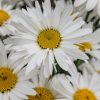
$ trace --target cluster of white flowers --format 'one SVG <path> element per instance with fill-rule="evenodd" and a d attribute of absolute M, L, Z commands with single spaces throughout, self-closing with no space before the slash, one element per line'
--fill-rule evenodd
<path fill-rule="evenodd" d="M 54 0 L 54 6 L 52 7 L 51 0 L 46 0 L 41 4 L 36 0 L 0 0 L 0 100 L 100 100 L 100 27 L 100 0 Z M 20 9 L 17 5 L 18 2 L 21 2 L 24 6 Z M 35 6 L 32 5 L 34 1 Z M 26 1 L 26 6 L 25 4 Z"/>

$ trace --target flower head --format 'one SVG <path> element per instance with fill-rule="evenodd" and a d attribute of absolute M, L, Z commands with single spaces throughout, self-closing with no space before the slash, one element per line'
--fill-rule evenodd
<path fill-rule="evenodd" d="M 3 0 L 0 0 L 0 34 L 3 36 L 7 35 L 12 34 L 12 32 L 10 28 L 12 28 L 12 30 L 16 30 L 15 29 L 14 27 L 10 25 L 10 23 L 13 18 L 13 13 L 12 6 L 11 5 L 7 5 L 3 3 Z"/>
<path fill-rule="evenodd" d="M 27 95 L 36 95 L 36 91 L 34 89 L 33 91 L 33 86 L 31 82 L 30 83 L 28 75 L 26 78 L 24 75 L 25 74 L 24 71 L 26 69 L 16 70 L 14 63 L 7 58 L 6 52 L 4 48 L 4 46 L 0 40 L 0 100 L 6 100 L 10 99 L 14 100 L 15 99 L 17 100 L 22 99 L 26 99 L 28 98 Z"/>
<path fill-rule="evenodd" d="M 100 17 L 100 1 L 98 0 L 75 0 L 74 6 L 75 5 L 77 7 L 85 3 L 87 11 L 90 11 L 96 8 L 97 12 L 99 15 Z"/>
<path fill-rule="evenodd" d="M 64 98 L 64 100 L 68 99 L 69 100 L 99 100 L 99 95 L 100 97 L 99 91 L 100 87 L 99 83 L 100 81 L 98 82 L 99 77 L 97 73 L 94 73 L 93 76 L 89 77 L 91 76 L 86 72 L 82 75 L 80 74 L 73 78 L 74 77 L 69 77 L 62 75 L 64 76 L 60 75 L 54 76 L 53 80 L 52 81 L 53 87 L 57 92 L 58 93 Z"/>
<path fill-rule="evenodd" d="M 16 51 L 15 55 L 18 57 L 17 61 L 24 59 L 24 64 L 28 64 L 26 67 L 26 74 L 30 73 L 34 68 L 44 66 L 44 73 L 46 77 L 50 77 L 48 76 L 52 75 L 53 69 L 55 66 L 55 62 L 57 62 L 60 67 L 64 70 L 67 71 L 71 69 L 73 70 L 75 68 L 71 68 L 69 67 L 73 66 L 73 62 L 72 58 L 76 58 L 84 60 L 87 60 L 88 58 L 86 54 L 85 56 L 85 53 L 78 49 L 79 48 L 70 41 L 86 35 L 92 32 L 93 31 L 89 28 L 81 28 L 84 24 L 84 22 L 80 16 L 79 18 L 77 13 L 73 14 L 73 9 L 72 5 L 68 5 L 66 8 L 66 9 L 61 6 L 64 5 L 64 1 L 62 1 L 56 2 L 56 6 L 55 9 L 52 9 L 51 7 L 50 0 L 45 0 L 45 1 L 43 4 L 43 13 L 37 1 L 36 2 L 36 8 L 27 8 L 27 11 L 23 10 L 21 11 L 17 11 L 16 13 L 18 17 L 18 20 L 13 22 L 12 25 L 16 27 L 18 29 L 18 33 L 11 37 L 6 40 L 5 41 L 6 44 L 10 45 L 10 49 L 12 49 Z"/>

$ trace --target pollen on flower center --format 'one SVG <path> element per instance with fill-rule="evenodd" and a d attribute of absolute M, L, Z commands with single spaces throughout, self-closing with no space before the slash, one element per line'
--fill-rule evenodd
<path fill-rule="evenodd" d="M 38 87 L 40 88 L 35 88 L 35 89 L 37 93 L 37 95 L 33 96 L 29 96 L 29 100 L 54 100 L 54 97 L 50 90 L 46 89 L 48 88 L 44 88 Z"/>
<path fill-rule="evenodd" d="M 2 10 L 0 10 L 0 26 L 2 26 L 4 22 L 8 20 L 10 17 L 10 16 L 6 11 Z"/>
<path fill-rule="evenodd" d="M 48 28 L 43 30 L 39 33 L 37 40 L 38 43 L 41 48 L 45 49 L 50 48 L 51 49 L 56 48 L 60 45 L 61 39 L 61 37 L 59 31 L 56 30 L 52 28 L 48 29 L 50 28 Z"/>
<path fill-rule="evenodd" d="M 84 42 L 79 44 L 74 44 L 78 46 L 81 51 L 85 52 L 87 50 L 92 50 L 93 48 L 91 43 L 87 42 Z"/>
<path fill-rule="evenodd" d="M 74 100 L 97 100 L 97 99 L 94 93 L 91 91 L 87 89 L 81 89 L 77 91 L 74 95 Z"/>
<path fill-rule="evenodd" d="M 14 88 L 17 82 L 17 78 L 16 74 L 14 74 L 12 70 L 6 67 L 2 67 L 1 69 L 0 67 L 0 91 L 1 93 L 5 93 L 5 92 L 9 91 Z"/>

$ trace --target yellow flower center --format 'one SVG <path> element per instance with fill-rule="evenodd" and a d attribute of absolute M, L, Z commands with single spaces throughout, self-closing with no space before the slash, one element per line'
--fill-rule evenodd
<path fill-rule="evenodd" d="M 17 78 L 16 74 L 13 73 L 13 71 L 6 67 L 7 68 L 4 67 L 2 68 L 0 68 L 0 91 L 1 93 L 5 93 L 5 92 L 9 91 L 14 88 L 17 82 Z"/>
<path fill-rule="evenodd" d="M 56 48 L 60 45 L 61 39 L 61 37 L 59 31 L 56 30 L 52 28 L 49 29 L 49 28 L 46 29 L 41 31 L 38 36 L 37 41 L 40 47 L 44 49 L 48 49 L 47 48 L 51 49 Z"/>
<path fill-rule="evenodd" d="M 74 100 L 97 100 L 97 99 L 94 93 L 91 91 L 87 89 L 81 89 L 77 91 L 74 95 Z"/>
<path fill-rule="evenodd" d="M 5 11 L 0 9 L 0 26 L 2 26 L 5 21 L 7 21 L 10 17 L 10 15 Z"/>
<path fill-rule="evenodd" d="M 81 51 L 85 52 L 87 50 L 93 50 L 92 44 L 88 42 L 84 42 L 79 44 L 74 44 L 78 46 Z"/>
<path fill-rule="evenodd" d="M 100 74 L 100 70 L 95 71 L 99 74 Z"/>
<path fill-rule="evenodd" d="M 52 95 L 51 91 L 45 88 L 38 87 L 40 88 L 35 88 L 35 89 L 37 93 L 37 95 L 33 96 L 28 96 L 29 98 L 29 100 L 54 100 L 54 96 Z"/>

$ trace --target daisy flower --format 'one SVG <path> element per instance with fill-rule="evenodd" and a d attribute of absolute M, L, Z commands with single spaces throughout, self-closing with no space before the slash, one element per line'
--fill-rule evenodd
<path fill-rule="evenodd" d="M 98 83 L 98 78 L 99 78 L 97 73 L 93 74 L 94 75 L 90 78 L 87 73 L 82 74 L 84 75 L 79 74 L 79 75 L 75 77 L 77 78 L 70 77 L 66 78 L 68 77 L 64 76 L 63 77 L 60 75 L 55 76 L 52 81 L 52 85 L 55 90 L 61 95 L 62 95 L 63 99 L 61 100 L 100 100 L 100 85 Z"/>
<path fill-rule="evenodd" d="M 100 43 L 99 45 L 100 41 L 100 37 L 99 39 L 100 35 L 100 29 L 96 30 L 93 34 L 89 35 L 86 36 L 76 40 L 77 41 L 73 41 L 77 43 L 76 44 L 79 48 L 80 50 L 91 55 L 92 56 L 98 59 L 100 59 Z"/>
<path fill-rule="evenodd" d="M 75 4 L 74 2 L 75 7 L 77 7 L 85 3 L 86 3 L 86 10 L 89 11 L 94 10 L 92 9 L 96 8 L 97 12 L 99 15 L 100 17 L 100 1 L 98 0 L 75 0 Z"/>
<path fill-rule="evenodd" d="M 39 70 L 39 74 L 37 76 L 33 76 L 32 79 L 32 81 L 34 85 L 34 90 L 36 90 L 37 94 L 33 96 L 28 96 L 28 100 L 63 100 L 60 94 L 59 96 L 56 91 L 51 87 L 53 87 L 51 83 L 52 79 L 51 80 L 47 79 L 44 77 L 43 76 L 43 72 L 42 74 Z"/>
<path fill-rule="evenodd" d="M 11 11 L 12 7 L 11 5 L 7 5 L 3 3 L 3 0 L 0 0 L 0 35 L 6 36 L 5 35 L 13 33 L 10 31 L 10 29 L 11 27 L 13 31 L 14 29 L 15 28 L 11 26 L 10 23 L 12 19 L 13 13 L 12 15 L 13 11 L 12 10 Z"/>
<path fill-rule="evenodd" d="M 100 66 L 99 68 L 100 64 L 100 60 L 93 58 L 87 63 L 83 63 L 83 64 L 79 66 L 80 70 L 82 70 L 83 72 L 84 68 L 91 74 L 96 73 L 94 72 L 100 73 Z"/>
<path fill-rule="evenodd" d="M 36 0 L 36 8 L 28 8 L 27 11 L 23 10 L 21 11 L 17 11 L 16 14 L 18 16 L 15 22 L 12 23 L 12 25 L 16 27 L 18 29 L 18 33 L 13 36 L 12 36 L 4 41 L 7 45 L 6 47 L 16 51 L 17 52 L 13 55 L 16 56 L 18 58 L 16 62 L 20 60 L 21 60 L 25 63 L 23 64 L 27 64 L 26 69 L 26 74 L 30 73 L 35 67 L 40 66 L 38 67 L 44 66 L 44 73 L 46 77 L 50 77 L 48 76 L 52 75 L 53 68 L 55 67 L 55 62 L 57 62 L 62 69 L 66 71 L 70 70 L 70 66 L 74 65 L 73 64 L 72 57 L 84 60 L 87 60 L 88 58 L 85 54 L 85 53 L 78 49 L 78 47 L 71 42 L 69 41 L 86 35 L 91 33 L 92 31 L 91 29 L 87 28 L 81 28 L 84 23 L 84 22 L 81 17 L 77 17 L 78 13 L 73 13 L 73 9 L 72 5 L 67 6 L 63 11 L 61 8 L 65 1 L 61 0 L 58 2 L 56 2 L 56 6 L 55 9 L 52 9 L 51 7 L 50 0 L 45 0 L 45 2 L 43 4 L 43 14 L 42 12 L 38 2 Z"/>
<path fill-rule="evenodd" d="M 36 95 L 36 91 L 34 90 L 33 89 L 33 85 L 30 81 L 29 83 L 29 79 L 28 75 L 27 77 L 24 76 L 25 72 L 24 74 L 24 69 L 19 70 L 19 71 L 15 69 L 17 67 L 13 66 L 10 65 L 14 65 L 11 63 L 13 62 L 9 60 L 9 56 L 7 60 L 7 57 L 6 52 L 4 48 L 4 46 L 0 40 L 0 100 L 20 100 L 24 99 L 24 100 L 28 98 L 27 95 Z"/>

